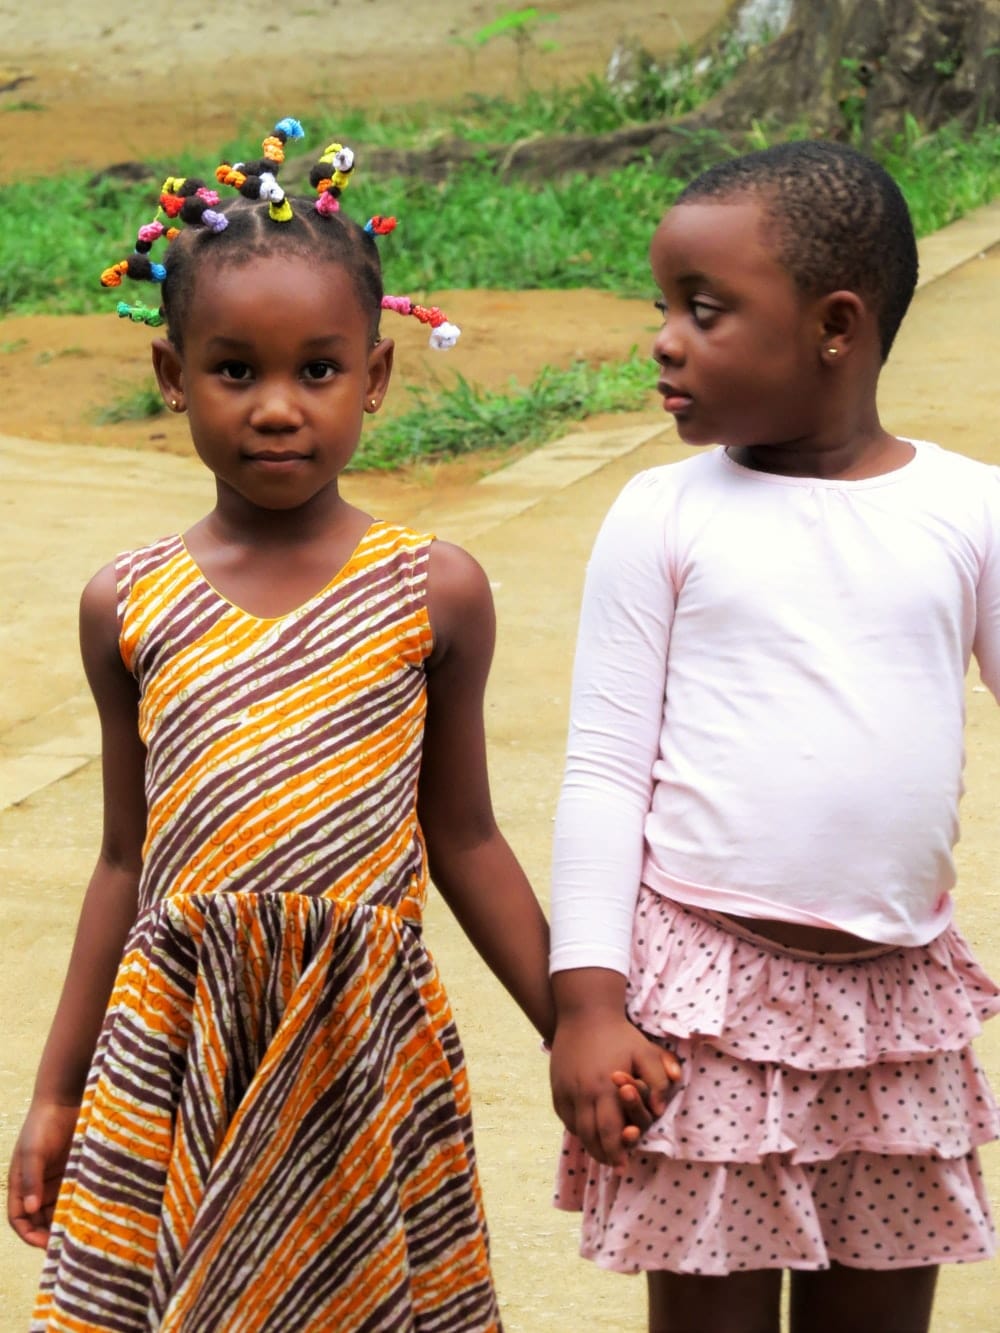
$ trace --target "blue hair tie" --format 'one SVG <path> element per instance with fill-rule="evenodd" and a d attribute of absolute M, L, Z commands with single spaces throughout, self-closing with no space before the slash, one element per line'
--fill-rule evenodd
<path fill-rule="evenodd" d="M 289 117 L 281 119 L 277 122 L 274 128 L 276 133 L 280 132 L 284 134 L 289 138 L 294 139 L 304 138 L 305 134 L 304 128 L 298 120 Z"/>

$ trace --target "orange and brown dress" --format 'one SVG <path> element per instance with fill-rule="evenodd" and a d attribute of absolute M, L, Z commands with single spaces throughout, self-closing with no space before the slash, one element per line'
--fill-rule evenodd
<path fill-rule="evenodd" d="M 148 818 L 138 917 L 127 944 L 92 1068 L 53 1228 L 32 1329 L 120 1333 L 142 1330 L 476 1333 L 499 1328 L 471 1135 L 470 1102 L 463 1057 L 445 994 L 420 934 L 428 868 L 415 805 L 426 701 L 424 664 L 432 644 L 425 597 L 430 538 L 376 521 L 334 581 L 290 615 L 264 621 L 231 605 L 210 586 L 177 536 L 118 560 L 121 655 L 140 685 L 140 732 L 145 745 Z"/>

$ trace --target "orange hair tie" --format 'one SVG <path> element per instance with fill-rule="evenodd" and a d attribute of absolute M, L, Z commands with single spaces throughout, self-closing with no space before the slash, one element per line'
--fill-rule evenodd
<path fill-rule="evenodd" d="M 275 136 L 269 136 L 262 141 L 262 149 L 264 157 L 279 164 L 284 162 L 285 157 L 283 145 L 281 140 Z"/>
<path fill-rule="evenodd" d="M 128 266 L 128 260 L 120 261 L 113 266 L 103 271 L 101 275 L 101 285 L 105 287 L 117 287 L 121 285 L 123 275 L 127 272 Z"/>
<path fill-rule="evenodd" d="M 228 164 L 220 164 L 216 169 L 215 175 L 219 183 L 232 186 L 238 190 L 246 181 L 246 175 Z"/>

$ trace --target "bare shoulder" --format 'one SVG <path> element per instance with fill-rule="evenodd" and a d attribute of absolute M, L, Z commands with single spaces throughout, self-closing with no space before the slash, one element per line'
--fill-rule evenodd
<path fill-rule="evenodd" d="M 110 563 L 100 569 L 85 586 L 80 600 L 79 621 L 80 642 L 85 668 L 93 681 L 93 670 L 112 667 L 124 669 L 119 652 L 118 599 L 117 576 L 114 564 Z"/>
<path fill-rule="evenodd" d="M 438 659 L 448 648 L 470 637 L 481 639 L 485 636 L 492 645 L 494 619 L 493 600 L 488 578 L 482 567 L 474 557 L 462 548 L 444 541 L 435 541 L 430 548 L 427 585 L 428 609 L 435 641 L 434 659 Z"/>

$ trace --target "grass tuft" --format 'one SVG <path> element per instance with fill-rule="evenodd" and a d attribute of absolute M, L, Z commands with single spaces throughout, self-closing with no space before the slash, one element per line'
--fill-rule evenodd
<path fill-rule="evenodd" d="M 430 461 L 519 444 L 537 445 L 555 437 L 566 423 L 601 413 L 637 410 L 649 402 L 654 379 L 651 360 L 634 349 L 626 361 L 593 367 L 578 361 L 566 369 L 544 368 L 526 388 L 513 381 L 507 392 L 487 391 L 458 376 L 455 385 L 433 395 L 423 388 L 409 388 L 415 405 L 409 410 L 386 421 L 364 436 L 351 464 L 353 470 L 391 470 L 419 461 Z"/>
<path fill-rule="evenodd" d="M 165 406 L 159 390 L 155 383 L 124 391 L 106 407 L 97 410 L 93 415 L 94 422 L 99 425 L 148 420 L 156 417 L 165 412 Z"/>

